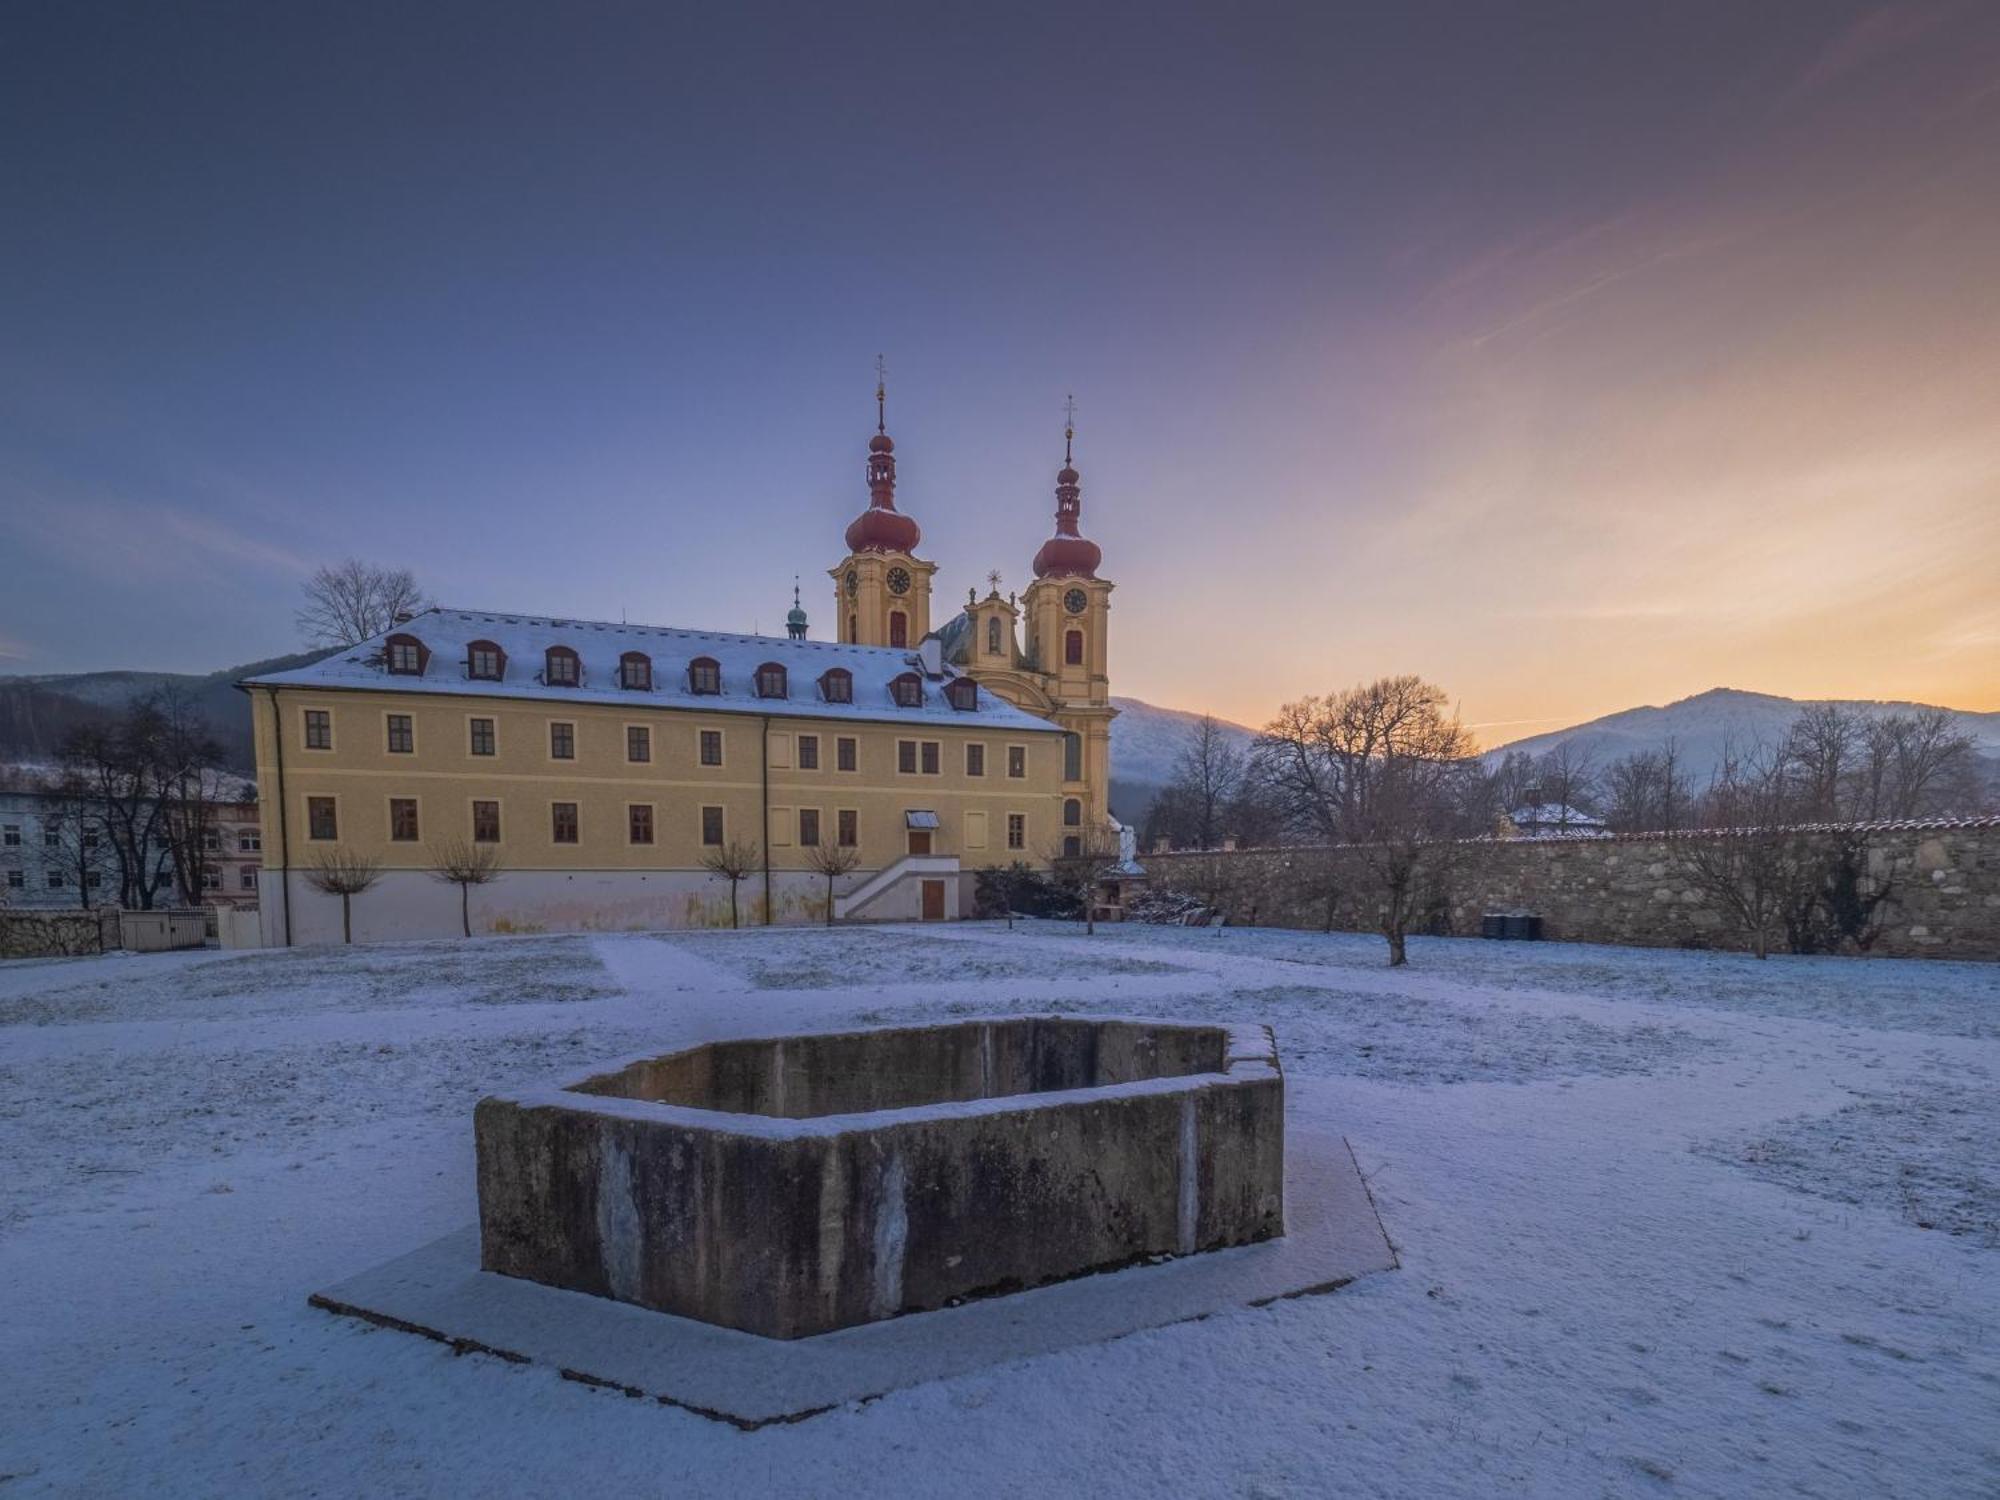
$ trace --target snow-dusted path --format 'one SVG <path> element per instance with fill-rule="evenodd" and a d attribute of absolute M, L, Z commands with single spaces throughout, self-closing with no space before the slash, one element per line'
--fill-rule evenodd
<path fill-rule="evenodd" d="M 1385 970 L 1379 941 L 1287 933 L 960 927 L 507 940 L 292 954 L 165 955 L 0 968 L 0 1500 L 30 1494 L 826 1493 L 1384 1495 L 1995 1495 L 2000 1471 L 2000 969 L 1421 942 L 1407 971 Z M 312 1311 L 303 1295 L 472 1218 L 470 1105 L 492 1087 L 561 1075 L 622 1052 L 698 1038 L 923 1016 L 1048 1009 L 1269 1019 L 1279 1032 L 1294 1112 L 1344 1130 L 1369 1176 L 1405 1269 L 1347 1289 L 992 1370 L 755 1435 Z"/>

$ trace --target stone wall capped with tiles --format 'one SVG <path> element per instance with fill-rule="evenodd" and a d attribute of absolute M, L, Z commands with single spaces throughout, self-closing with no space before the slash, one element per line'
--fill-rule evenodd
<path fill-rule="evenodd" d="M 1420 929 L 1477 936 L 1484 912 L 1526 911 L 1543 917 L 1542 936 L 1551 940 L 1653 946 L 1745 948 L 1743 937 L 1722 919 L 1687 871 L 1687 851 L 1698 841 L 1757 835 L 1731 832 L 1685 832 L 1564 840 L 1473 841 L 1453 845 L 1448 875 Z M 1871 872 L 1893 883 L 1887 918 L 1871 950 L 1876 955 L 2000 960 L 2000 816 L 1806 828 L 1790 831 L 1813 842 L 1864 838 Z M 1359 850 L 1347 846 L 1153 854 L 1141 858 L 1155 886 L 1187 891 L 1220 906 L 1232 921 L 1296 928 L 1375 931 L 1376 907 Z"/>

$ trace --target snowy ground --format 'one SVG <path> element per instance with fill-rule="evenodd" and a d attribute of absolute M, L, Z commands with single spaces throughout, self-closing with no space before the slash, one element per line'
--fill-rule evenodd
<path fill-rule="evenodd" d="M 2000 1487 L 2000 968 L 1425 941 L 1392 973 L 1375 939 L 1272 932 L 962 928 L 542 938 L 281 953 L 126 956 L 0 968 L 0 1500 L 43 1494 L 908 1494 L 1994 1496 Z M 1351 1139 L 1405 1267 L 1337 1293 L 1238 1312 L 911 1390 L 801 1424 L 751 1433 L 308 1309 L 305 1294 L 459 1226 L 474 1217 L 470 1114 L 478 1096 L 649 1046 L 737 1033 L 1012 1010 L 1263 1019 L 1276 1026 L 1295 1116 L 1334 1124 Z"/>

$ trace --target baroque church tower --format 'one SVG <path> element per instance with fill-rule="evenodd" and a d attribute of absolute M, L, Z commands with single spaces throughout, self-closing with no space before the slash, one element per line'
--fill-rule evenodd
<path fill-rule="evenodd" d="M 838 640 L 843 643 L 912 648 L 931 631 L 930 596 L 936 565 L 914 556 L 922 534 L 915 520 L 895 508 L 896 469 L 893 440 L 886 434 L 885 385 L 878 360 L 878 430 L 868 443 L 867 479 L 870 505 L 846 528 L 847 557 L 829 573 L 834 581 Z"/>

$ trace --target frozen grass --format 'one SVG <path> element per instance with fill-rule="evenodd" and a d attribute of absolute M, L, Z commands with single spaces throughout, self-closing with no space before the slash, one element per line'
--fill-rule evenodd
<path fill-rule="evenodd" d="M 1379 940 L 1351 935 L 1031 926 L 531 938 L 292 953 L 105 958 L 0 970 L 0 1496 L 541 1493 L 1372 1496 L 1993 1496 L 2000 1489 L 2000 1255 L 1995 1248 L 1999 970 L 1952 964 L 1791 959 L 1419 940 L 1408 970 L 1388 971 Z M 470 1107 L 489 1088 L 565 1078 L 620 1054 L 726 1036 L 942 1016 L 1051 1010 L 1271 1022 L 1279 1038 L 1293 1123 L 1348 1136 L 1404 1267 L 1344 1289 L 1000 1367 L 755 1434 L 313 1311 L 304 1295 L 460 1226 L 474 1216 Z"/>

